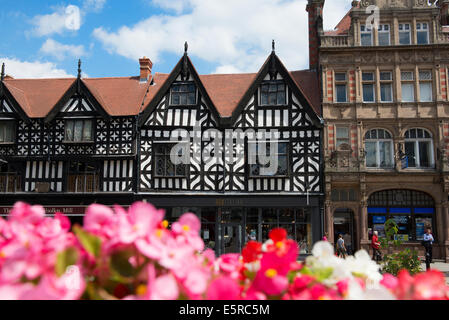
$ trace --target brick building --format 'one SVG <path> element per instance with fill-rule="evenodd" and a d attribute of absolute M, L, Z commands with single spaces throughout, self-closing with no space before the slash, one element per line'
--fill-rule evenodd
<path fill-rule="evenodd" d="M 336 239 L 338 233 L 349 234 L 354 248 L 369 248 L 371 234 L 375 229 L 382 235 L 384 222 L 391 217 L 399 224 L 398 238 L 404 241 L 403 247 L 410 247 L 422 251 L 421 241 L 425 226 L 431 226 L 436 239 L 433 256 L 449 260 L 449 205 L 448 201 L 449 183 L 449 109 L 448 82 L 449 52 L 448 1 L 398 0 L 384 0 L 352 1 L 352 6 L 333 31 L 324 31 L 322 25 L 322 14 L 325 0 L 309 0 L 308 6 L 310 33 L 310 67 L 321 73 L 322 109 L 325 125 L 324 129 L 325 169 L 325 228 L 331 239 Z"/>

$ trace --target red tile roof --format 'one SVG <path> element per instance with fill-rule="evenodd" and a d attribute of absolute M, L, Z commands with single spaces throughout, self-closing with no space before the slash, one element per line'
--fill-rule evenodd
<path fill-rule="evenodd" d="M 24 112 L 31 118 L 43 118 L 48 114 L 76 80 L 73 78 L 65 79 L 5 79 L 4 83 L 16 100 L 21 106 Z"/>
<path fill-rule="evenodd" d="M 155 73 L 148 83 L 140 83 L 139 77 L 101 78 L 87 78 L 82 80 L 88 89 L 108 114 L 112 116 L 126 116 L 139 114 L 142 108 L 142 103 L 147 106 L 168 78 L 170 74 Z M 4 83 L 26 114 L 31 118 L 42 118 L 46 117 L 76 80 L 74 77 L 69 79 L 5 79 Z M 241 74 L 223 74 L 199 75 L 200 79 L 217 110 L 222 117 L 230 117 L 240 101 L 256 78 L 257 73 L 245 73 Z M 317 74 L 307 70 L 289 72 L 291 76 L 312 106 L 316 113 L 320 114 L 319 88 Z M 154 84 L 150 85 L 151 79 Z"/>
<path fill-rule="evenodd" d="M 348 34 L 349 30 L 351 26 L 351 22 L 352 20 L 350 14 L 352 10 L 351 8 L 342 19 L 332 31 L 326 31 L 325 34 L 326 36 L 341 35 Z"/>

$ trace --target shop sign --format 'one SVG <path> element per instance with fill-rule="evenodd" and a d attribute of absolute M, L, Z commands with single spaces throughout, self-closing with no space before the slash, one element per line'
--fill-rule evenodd
<path fill-rule="evenodd" d="M 52 206 L 50 207 L 44 207 L 45 211 L 45 213 L 49 215 L 53 215 L 57 213 L 57 212 L 62 213 L 66 215 L 83 215 L 88 207 L 82 206 L 74 206 L 70 207 L 62 206 Z M 0 207 L 0 215 L 8 215 L 11 211 L 13 207 Z"/>

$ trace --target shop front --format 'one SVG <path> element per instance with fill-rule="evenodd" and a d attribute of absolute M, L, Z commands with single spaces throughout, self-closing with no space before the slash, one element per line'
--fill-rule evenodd
<path fill-rule="evenodd" d="M 422 241 L 426 228 L 430 227 L 436 240 L 438 239 L 438 233 L 435 222 L 436 218 L 435 202 L 431 196 L 423 192 L 411 190 L 386 190 L 372 194 L 368 202 L 368 225 L 370 234 L 377 230 L 380 238 L 385 236 L 384 224 L 387 220 L 392 219 L 397 223 L 399 229 L 395 239 L 405 243 L 418 242 Z"/>
<path fill-rule="evenodd" d="M 308 206 L 301 197 L 271 197 L 267 196 L 263 198 L 253 197 L 220 198 L 212 197 L 184 197 L 170 198 L 153 197 L 146 199 L 159 208 L 166 209 L 166 219 L 171 223 L 175 222 L 184 212 L 191 212 L 197 215 L 201 222 L 201 236 L 207 248 L 213 249 L 217 255 L 240 252 L 247 242 L 251 240 L 262 242 L 268 240 L 270 230 L 280 227 L 286 229 L 289 238 L 297 241 L 302 255 L 310 254 L 314 243 L 320 239 L 321 231 L 321 219 L 318 199 L 311 200 Z M 167 206 L 168 201 L 172 204 Z M 175 203 L 179 204 L 173 207 Z"/>

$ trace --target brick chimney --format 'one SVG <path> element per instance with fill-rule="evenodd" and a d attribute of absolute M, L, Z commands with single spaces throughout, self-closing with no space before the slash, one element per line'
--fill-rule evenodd
<path fill-rule="evenodd" d="M 441 25 L 449 25 L 449 0 L 439 0 L 437 4 L 439 6 L 440 10 L 440 14 L 441 22 L 440 20 Z"/>
<path fill-rule="evenodd" d="M 325 0 L 308 0 L 308 3 L 306 9 L 308 13 L 309 39 L 309 68 L 312 70 L 317 70 L 319 66 L 319 56 L 320 36 L 323 31 L 323 9 Z"/>
<path fill-rule="evenodd" d="M 139 59 L 140 67 L 140 82 L 148 82 L 148 81 L 150 78 L 153 64 L 149 58 L 145 57 Z"/>

